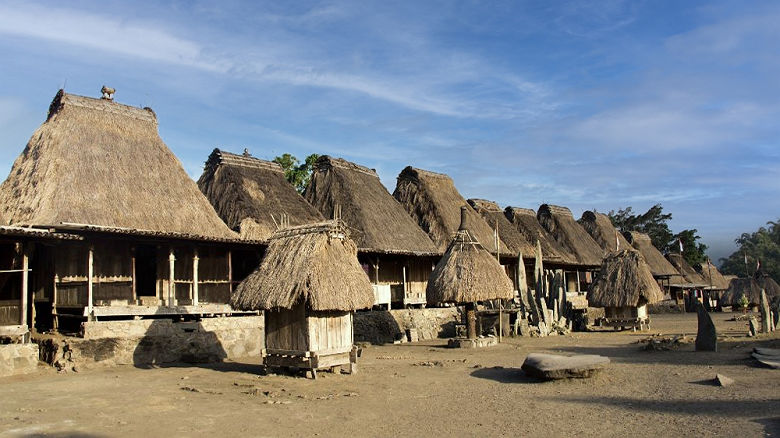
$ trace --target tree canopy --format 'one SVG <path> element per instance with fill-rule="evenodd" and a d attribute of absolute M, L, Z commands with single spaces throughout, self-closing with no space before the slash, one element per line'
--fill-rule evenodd
<path fill-rule="evenodd" d="M 310 179 L 315 161 L 319 158 L 319 154 L 312 154 L 306 157 L 302 164 L 298 158 L 288 153 L 276 157 L 272 160 L 281 165 L 285 173 L 285 177 L 296 189 L 299 193 L 303 193 Z"/>
<path fill-rule="evenodd" d="M 740 247 L 727 258 L 722 258 L 721 271 L 725 274 L 737 275 L 741 277 L 753 275 L 760 260 L 760 270 L 780 283 L 780 218 L 776 221 L 767 221 L 767 227 L 761 227 L 753 233 L 744 233 L 734 241 Z M 747 267 L 744 259 L 747 258 Z"/>

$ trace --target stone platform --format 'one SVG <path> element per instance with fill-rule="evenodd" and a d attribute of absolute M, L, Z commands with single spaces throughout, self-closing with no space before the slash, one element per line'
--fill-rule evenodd
<path fill-rule="evenodd" d="M 8 376 L 12 375 L 25 374 L 33 372 L 37 369 L 39 354 L 38 345 L 33 343 L 25 343 L 21 344 L 4 344 L 0 345 L 0 377 Z"/>
<path fill-rule="evenodd" d="M 448 347 L 453 348 L 479 348 L 493 346 L 498 344 L 498 338 L 492 337 L 485 337 L 481 338 L 474 339 L 460 338 L 456 338 L 448 340 Z"/>

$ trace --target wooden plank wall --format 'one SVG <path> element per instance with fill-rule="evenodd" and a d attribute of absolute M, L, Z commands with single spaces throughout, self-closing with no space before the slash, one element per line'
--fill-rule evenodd
<path fill-rule="evenodd" d="M 338 312 L 334 311 L 332 312 L 310 312 L 307 319 L 308 325 L 308 340 L 310 351 L 322 351 L 351 349 L 353 342 L 352 312 Z"/>
<path fill-rule="evenodd" d="M 309 351 L 307 339 L 307 330 L 305 306 L 301 304 L 292 309 L 272 310 L 265 311 L 265 325 L 266 347 L 268 349 L 305 351 Z"/>

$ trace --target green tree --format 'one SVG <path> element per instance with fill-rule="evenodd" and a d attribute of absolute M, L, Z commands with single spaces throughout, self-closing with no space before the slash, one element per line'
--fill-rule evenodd
<path fill-rule="evenodd" d="M 302 164 L 299 159 L 288 153 L 276 157 L 272 160 L 279 164 L 283 169 L 285 173 L 285 177 L 296 189 L 299 193 L 303 193 L 310 179 L 315 161 L 319 158 L 319 154 L 309 154 Z"/>
<path fill-rule="evenodd" d="M 692 229 L 688 230 L 684 230 L 674 235 L 672 243 L 665 249 L 669 252 L 679 252 L 679 242 L 682 242 L 683 246 L 683 257 L 691 266 L 695 266 L 706 261 L 707 257 L 705 253 L 708 247 L 706 244 L 696 242 L 701 238 L 696 234 L 698 229 Z"/>
<path fill-rule="evenodd" d="M 613 210 L 607 213 L 614 226 L 621 232 L 636 231 L 648 234 L 654 246 L 661 251 L 666 251 L 674 240 L 674 236 L 667 223 L 672 217 L 672 213 L 664 213 L 661 204 L 656 204 L 648 209 L 648 211 L 642 214 L 634 214 L 632 207 L 621 209 L 616 212 Z"/>
<path fill-rule="evenodd" d="M 759 260 L 763 272 L 771 277 L 776 281 L 780 282 L 780 218 L 776 221 L 767 221 L 767 227 L 761 227 L 753 233 L 744 233 L 734 241 L 740 247 L 727 258 L 722 258 L 721 272 L 725 273 L 742 276 L 753 275 Z M 745 257 L 748 261 L 746 268 Z"/>

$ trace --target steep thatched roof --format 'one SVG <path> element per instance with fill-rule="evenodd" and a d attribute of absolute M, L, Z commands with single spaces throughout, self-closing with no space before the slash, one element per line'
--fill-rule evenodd
<path fill-rule="evenodd" d="M 638 306 L 662 300 L 664 295 L 641 254 L 632 248 L 627 248 L 619 251 L 610 253 L 603 261 L 598 277 L 589 290 L 587 295 L 588 305 L 598 307 L 613 307 Z"/>
<path fill-rule="evenodd" d="M 675 277 L 671 279 L 671 285 L 682 287 L 703 288 L 709 285 L 694 268 L 690 266 L 681 254 L 671 253 L 666 255 L 667 259 L 680 275 L 682 277 Z"/>
<path fill-rule="evenodd" d="M 439 250 L 445 250 L 459 227 L 460 221 L 460 209 L 463 205 L 467 207 L 468 228 L 489 252 L 495 253 L 494 232 L 478 213 L 471 208 L 457 190 L 451 178 L 446 175 L 419 169 L 408 166 L 397 177 L 397 185 L 393 195 L 420 226 L 427 233 Z M 499 240 L 499 254 L 507 256 L 512 255 L 504 243 Z"/>
<path fill-rule="evenodd" d="M 537 214 L 537 218 L 542 226 L 552 235 L 554 239 L 575 256 L 577 260 L 581 265 L 588 266 L 600 266 L 603 258 L 603 250 L 574 219 L 571 212 L 568 208 L 544 204 L 539 207 Z"/>
<path fill-rule="evenodd" d="M 150 108 L 141 109 L 116 103 L 110 100 L 96 99 L 68 94 L 60 90 L 51 103 L 47 120 L 36 130 L 23 152 L 14 163 L 9 176 L 0 187 L 0 215 L 11 225 L 55 225 L 65 223 L 168 232 L 219 238 L 236 238 L 220 218 L 175 157 L 159 137 L 156 116 Z"/>
<path fill-rule="evenodd" d="M 780 286 L 771 277 L 759 276 L 748 278 L 737 278 L 730 280 L 728 289 L 722 294 L 720 300 L 721 305 L 729 306 L 739 306 L 739 301 L 742 295 L 747 296 L 750 306 L 760 305 L 760 293 L 763 287 L 766 293 L 767 298 L 770 302 L 776 297 L 780 297 Z"/>
<path fill-rule="evenodd" d="M 659 277 L 681 277 L 677 270 L 652 243 L 651 239 L 647 234 L 633 231 L 625 233 L 624 237 L 631 243 L 631 245 L 641 253 L 648 264 L 654 276 Z"/>
<path fill-rule="evenodd" d="M 341 218 L 353 231 L 353 237 L 360 250 L 371 252 L 422 255 L 437 255 L 443 253 L 433 243 L 427 235 L 382 184 L 374 170 L 340 159 L 322 155 L 315 163 L 315 169 L 305 193 L 305 198 L 326 217 L 331 218 L 337 205 L 341 210 Z"/>
<path fill-rule="evenodd" d="M 519 253 L 522 253 L 523 257 L 530 260 L 534 258 L 535 242 L 531 243 L 506 217 L 496 202 L 480 199 L 475 199 L 471 198 L 468 202 L 474 210 L 478 212 L 487 223 L 491 229 L 497 229 L 500 239 L 515 256 Z"/>
<path fill-rule="evenodd" d="M 316 224 L 291 227 L 277 231 L 270 237 L 268 247 L 259 267 L 239 285 L 231 298 L 231 305 L 237 309 L 246 310 L 290 308 L 304 301 L 308 308 L 315 311 L 339 310 L 348 311 L 371 307 L 374 300 L 373 290 L 368 278 L 357 259 L 357 247 L 349 237 L 345 225 L 339 221 L 329 221 Z"/>
<path fill-rule="evenodd" d="M 729 286 L 729 282 L 708 259 L 706 262 L 698 265 L 695 268 L 707 285 L 707 287 L 716 290 L 726 290 Z"/>
<path fill-rule="evenodd" d="M 504 211 L 504 215 L 514 227 L 528 242 L 532 242 L 533 251 L 535 251 L 536 242 L 539 241 L 542 249 L 542 259 L 544 263 L 549 263 L 567 265 L 577 265 L 579 264 L 574 256 L 556 241 L 541 225 L 537 219 L 535 210 L 509 206 Z"/>
<path fill-rule="evenodd" d="M 206 161 L 204 171 L 198 181 L 198 186 L 211 203 L 218 214 L 230 228 L 239 232 L 241 236 L 250 239 L 265 240 L 278 228 L 284 214 L 291 226 L 320 222 L 325 220 L 318 211 L 301 197 L 295 189 L 285 178 L 283 170 L 279 164 L 258 159 L 250 156 L 234 154 L 215 148 Z"/>
<path fill-rule="evenodd" d="M 483 301 L 495 299 L 511 299 L 514 295 L 513 284 L 495 257 L 485 250 L 466 225 L 469 207 L 462 206 L 462 225 L 456 233 L 447 250 L 430 275 L 426 291 L 427 300 L 428 304 L 451 303 L 466 303 Z"/>
<path fill-rule="evenodd" d="M 627 249 L 631 247 L 625 237 L 616 230 L 608 216 L 604 214 L 593 211 L 585 211 L 578 222 L 588 233 L 597 244 L 604 250 L 606 254 L 622 249 Z"/>

